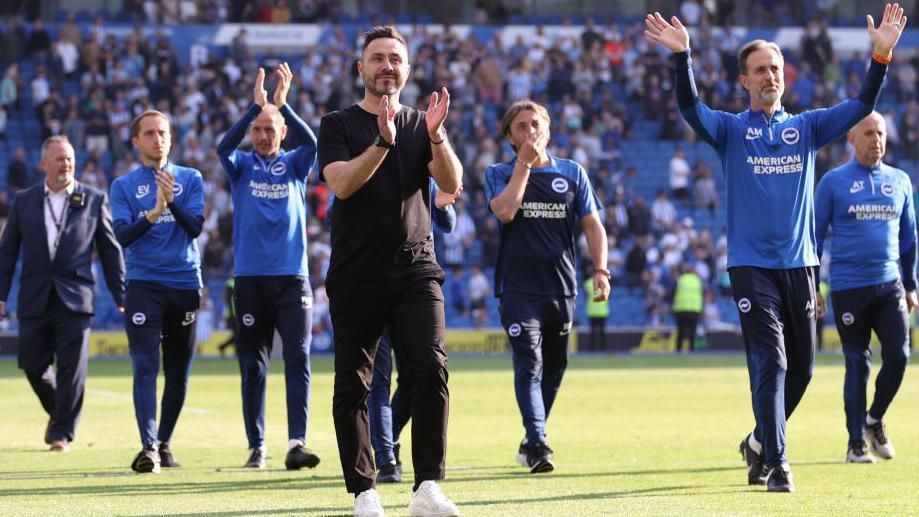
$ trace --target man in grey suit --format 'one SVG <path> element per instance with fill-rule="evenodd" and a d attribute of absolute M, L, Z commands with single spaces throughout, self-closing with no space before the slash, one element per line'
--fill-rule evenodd
<path fill-rule="evenodd" d="M 73 147 L 64 136 L 52 136 L 43 143 L 40 164 L 47 181 L 17 193 L 0 242 L 0 315 L 4 314 L 17 260 L 21 250 L 23 258 L 18 301 L 19 336 L 18 363 L 50 418 L 44 438 L 53 451 L 68 452 L 82 407 L 88 360 L 88 347 L 95 281 L 91 270 L 93 250 L 97 251 L 105 273 L 107 285 L 119 309 L 124 305 L 125 265 L 113 229 L 112 218 L 107 196 L 104 192 L 76 182 L 74 178 L 75 161 Z M 51 367 L 56 361 L 57 371 Z"/>

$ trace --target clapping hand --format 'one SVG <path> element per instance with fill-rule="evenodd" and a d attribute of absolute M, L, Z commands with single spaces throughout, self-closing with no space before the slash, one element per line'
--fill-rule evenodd
<path fill-rule="evenodd" d="M 377 122 L 380 134 L 385 141 L 390 144 L 394 144 L 396 131 L 394 120 L 396 114 L 396 110 L 390 107 L 388 95 L 382 95 L 381 98 Z"/>
<path fill-rule="evenodd" d="M 443 124 L 447 116 L 449 109 L 450 96 L 446 87 L 442 87 L 440 94 L 434 91 L 431 95 L 429 105 L 425 117 L 428 133 L 431 140 L 439 142 L 444 138 L 445 132 L 443 129 Z"/>
<path fill-rule="evenodd" d="M 162 193 L 163 199 L 166 204 L 174 202 L 174 177 L 166 169 L 160 169 L 156 174 L 157 194 Z"/>
<path fill-rule="evenodd" d="M 253 92 L 253 98 L 255 103 L 262 108 L 268 103 L 268 96 L 264 86 L 265 72 L 263 68 L 259 68 L 255 81 Z"/>
<path fill-rule="evenodd" d="M 274 104 L 279 108 L 286 104 L 286 98 L 292 83 L 293 75 L 287 62 L 282 62 L 277 69 L 277 75 L 279 79 L 278 85 L 274 93 Z"/>

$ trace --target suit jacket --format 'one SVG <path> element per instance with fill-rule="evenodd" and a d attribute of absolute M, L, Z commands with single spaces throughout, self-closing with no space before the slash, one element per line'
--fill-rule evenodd
<path fill-rule="evenodd" d="M 7 224 L 0 239 L 0 300 L 7 301 L 17 260 L 21 249 L 23 258 L 18 301 L 18 318 L 38 317 L 45 312 L 52 286 L 66 307 L 76 313 L 92 315 L 93 309 L 94 278 L 91 269 L 93 250 L 97 251 L 103 267 L 108 287 L 118 307 L 124 306 L 125 267 L 120 247 L 114 235 L 111 211 L 106 192 L 76 182 L 74 192 L 68 200 L 70 204 L 58 247 L 53 262 L 50 257 L 45 220 L 45 195 L 44 182 L 16 193 Z M 73 197 L 82 192 L 84 202 L 82 207 L 73 206 Z"/>

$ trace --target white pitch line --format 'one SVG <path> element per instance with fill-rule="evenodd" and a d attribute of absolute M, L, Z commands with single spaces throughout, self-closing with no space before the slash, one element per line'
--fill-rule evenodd
<path fill-rule="evenodd" d="M 94 388 L 90 388 L 86 390 L 89 393 L 119 400 L 128 401 L 133 403 L 133 395 Z M 205 409 L 188 406 L 183 406 L 182 411 L 200 415 L 207 414 L 210 412 Z"/>

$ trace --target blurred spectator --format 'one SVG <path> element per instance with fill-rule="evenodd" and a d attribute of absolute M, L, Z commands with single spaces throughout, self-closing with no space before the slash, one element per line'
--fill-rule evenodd
<path fill-rule="evenodd" d="M 7 176 L 7 182 L 10 188 L 12 194 L 31 185 L 32 183 L 27 164 L 26 163 L 26 154 L 25 149 L 20 147 L 15 150 L 13 158 L 8 167 Z"/>
<path fill-rule="evenodd" d="M 643 239 L 635 239 L 633 246 L 628 253 L 625 262 L 626 286 L 630 294 L 633 293 L 634 289 L 640 286 L 642 281 L 642 275 L 648 264 L 647 253 L 643 246 Z"/>
<path fill-rule="evenodd" d="M 676 209 L 673 204 L 669 199 L 666 190 L 659 190 L 656 198 L 651 207 L 652 221 L 653 227 L 657 232 L 669 227 L 676 219 L 677 215 Z"/>
<path fill-rule="evenodd" d="M 469 303 L 473 323 L 476 329 L 484 327 L 488 319 L 487 304 L 487 300 L 490 294 L 490 284 L 488 279 L 479 266 L 473 264 L 470 268 L 470 276 L 468 285 Z"/>
<path fill-rule="evenodd" d="M 71 11 L 66 14 L 65 22 L 58 27 L 58 37 L 59 41 L 67 42 L 77 47 L 82 41 L 82 36 L 80 28 L 75 22 L 76 16 L 75 12 Z"/>
<path fill-rule="evenodd" d="M 6 128 L 8 120 L 8 116 L 4 106 L 0 103 L 0 140 L 6 140 Z"/>
<path fill-rule="evenodd" d="M 4 31 L 0 35 L 0 56 L 7 62 L 17 62 L 24 57 L 27 47 L 27 37 L 26 30 L 21 21 L 18 17 L 14 17 Z"/>
<path fill-rule="evenodd" d="M 475 226 L 473 221 L 469 214 L 464 208 L 464 203 L 458 198 L 454 206 L 457 220 L 453 231 L 449 233 L 443 234 L 444 250 L 443 257 L 440 258 L 440 262 L 449 267 L 466 265 L 466 254 L 471 247 L 475 239 Z"/>
<path fill-rule="evenodd" d="M 706 332 L 709 332 L 723 328 L 724 324 L 721 319 L 721 314 L 714 292 L 706 289 L 704 297 L 703 322 L 703 326 Z"/>
<path fill-rule="evenodd" d="M 697 209 L 707 209 L 713 213 L 718 209 L 720 202 L 716 184 L 712 176 L 711 170 L 705 161 L 700 160 L 696 166 L 696 176 L 693 182 L 692 192 L 693 206 Z"/>
<path fill-rule="evenodd" d="M 617 239 L 613 236 L 608 236 L 607 268 L 610 272 L 610 281 L 611 285 L 618 285 L 623 282 L 623 274 L 624 256 L 618 245 Z"/>
<path fill-rule="evenodd" d="M 447 285 L 447 290 L 449 293 L 450 304 L 460 317 L 465 318 L 467 314 L 467 310 L 469 299 L 468 292 L 464 281 L 463 268 L 461 265 L 455 265 L 451 267 L 452 274 Z"/>
<path fill-rule="evenodd" d="M 691 175 L 691 169 L 689 164 L 685 157 L 685 151 L 681 148 L 677 148 L 669 163 L 669 179 L 671 191 L 675 199 L 680 200 L 684 200 L 688 198 L 689 194 L 689 182 Z"/>
<path fill-rule="evenodd" d="M 646 205 L 643 197 L 637 195 L 632 204 L 628 209 L 628 218 L 629 230 L 631 234 L 637 237 L 645 236 L 650 233 L 652 220 L 651 213 Z"/>
<path fill-rule="evenodd" d="M 41 20 L 37 19 L 33 23 L 27 46 L 27 52 L 30 58 L 38 64 L 47 65 L 50 56 L 51 44 L 51 39 Z"/>
<path fill-rule="evenodd" d="M 825 22 L 812 21 L 806 25 L 805 33 L 801 42 L 801 51 L 802 59 L 808 64 L 818 77 L 822 77 L 825 65 L 833 61 L 833 50 L 832 43 L 827 32 Z"/>
<path fill-rule="evenodd" d="M 698 0 L 683 0 L 679 10 L 680 12 L 681 21 L 688 26 L 697 26 L 708 16 L 704 6 L 700 4 Z"/>
<path fill-rule="evenodd" d="M 8 111 L 18 107 L 20 80 L 18 70 L 18 64 L 14 62 L 7 69 L 2 80 L 0 80 L 0 103 Z"/>

